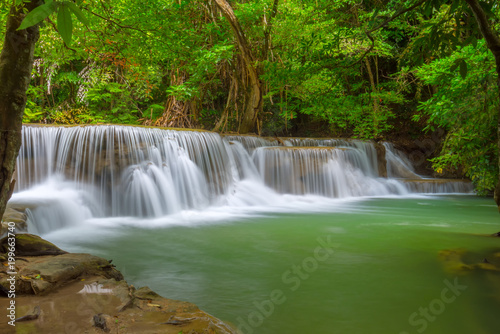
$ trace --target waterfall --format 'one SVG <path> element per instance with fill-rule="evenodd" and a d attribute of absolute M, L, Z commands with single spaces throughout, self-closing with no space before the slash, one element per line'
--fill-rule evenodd
<path fill-rule="evenodd" d="M 388 177 L 403 178 L 417 179 L 421 179 L 422 177 L 415 173 L 414 167 L 410 161 L 403 152 L 395 148 L 393 144 L 388 142 L 384 142 L 383 144 L 386 150 L 387 172 Z"/>
<path fill-rule="evenodd" d="M 471 182 L 466 182 L 462 180 L 424 179 L 418 180 L 402 180 L 408 190 L 415 193 L 433 193 L 437 194 L 450 193 L 470 193 L 474 190 Z"/>
<path fill-rule="evenodd" d="M 321 147 L 352 148 L 356 148 L 358 162 L 357 163 L 357 167 L 362 169 L 364 173 L 373 176 L 379 176 L 377 165 L 377 153 L 373 142 L 357 140 L 335 139 L 323 139 L 301 138 L 287 138 L 286 140 L 291 146 L 308 147 Z"/>
<path fill-rule="evenodd" d="M 377 155 L 374 143 L 357 140 L 331 139 L 265 138 L 253 136 L 221 136 L 215 133 L 189 130 L 183 131 L 154 128 L 107 125 L 66 127 L 25 125 L 22 134 L 23 143 L 18 157 L 15 177 L 17 181 L 12 201 L 26 205 L 32 226 L 41 234 L 71 223 L 78 224 L 91 218 L 122 217 L 153 218 L 169 216 L 192 210 L 200 212 L 215 207 L 270 207 L 291 201 L 285 196 L 322 196 L 326 198 L 344 198 L 366 196 L 404 195 L 413 192 L 468 192 L 472 190 L 470 184 L 462 181 L 430 181 L 415 174 L 410 162 L 389 143 L 385 143 L 388 178 L 379 177 Z M 419 180 L 400 180 L 404 177 Z"/>
<path fill-rule="evenodd" d="M 162 130 L 158 129 L 120 126 L 48 127 L 23 126 L 23 142 L 17 162 L 16 176 L 17 180 L 17 191 L 24 190 L 53 177 L 59 177 L 73 184 L 75 188 L 92 194 L 101 205 L 105 215 L 119 216 L 124 215 L 148 217 L 175 213 L 183 209 L 200 209 L 214 202 L 227 191 L 232 182 L 230 169 L 231 163 L 222 140 L 217 134 L 207 132 Z"/>
<path fill-rule="evenodd" d="M 265 183 L 272 188 L 281 193 L 302 194 L 312 194 L 338 198 L 395 194 L 407 194 L 406 188 L 396 181 L 373 177 L 376 173 L 374 168 L 369 168 L 359 149 L 346 147 L 342 148 L 324 147 L 291 147 L 269 148 L 264 147 L 256 149 L 253 155 L 255 163 Z"/>

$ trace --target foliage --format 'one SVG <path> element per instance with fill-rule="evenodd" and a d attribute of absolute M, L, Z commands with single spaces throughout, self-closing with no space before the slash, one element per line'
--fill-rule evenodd
<path fill-rule="evenodd" d="M 420 103 L 419 109 L 429 116 L 429 124 L 426 128 L 432 130 L 436 126 L 446 129 L 447 135 L 443 145 L 441 155 L 433 159 L 434 167 L 439 170 L 463 168 L 466 174 L 474 183 L 478 192 L 485 193 L 492 190 L 496 183 L 498 173 L 495 163 L 498 159 L 497 152 L 497 139 L 495 123 L 499 108 L 498 91 L 496 84 L 497 76 L 493 57 L 486 47 L 484 41 L 479 41 L 477 47 L 469 46 L 458 50 L 448 57 L 430 63 L 419 68 L 417 75 L 424 83 L 435 87 L 436 91 L 430 99 Z M 469 69 L 465 78 L 453 68 L 465 58 Z M 419 114 L 414 118 L 421 118 Z"/>
<path fill-rule="evenodd" d="M 394 15 L 415 4 L 417 0 L 305 0 L 251 0 L 230 2 L 249 43 L 262 84 L 263 112 L 259 117 L 260 132 L 267 135 L 291 135 L 305 132 L 303 127 L 312 122 L 330 130 L 330 136 L 346 136 L 380 140 L 411 128 L 418 132 L 422 124 L 428 128 L 439 127 L 448 131 L 440 155 L 432 161 L 437 171 L 466 172 L 482 193 L 491 189 L 497 174 L 496 121 L 498 106 L 495 66 L 466 1 L 431 0 L 401 15 Z M 43 6 L 28 14 L 23 22 L 24 26 L 40 22 L 42 26 L 24 122 L 73 123 L 180 124 L 175 121 L 183 118 L 189 126 L 237 132 L 248 95 L 248 74 L 230 27 L 213 1 L 192 0 L 110 1 L 89 0 L 61 1 L 46 0 Z M 481 4 L 498 31 L 500 7 L 495 1 L 485 0 Z M 0 2 L 0 17 L 3 23 L 8 16 L 9 4 Z M 0 36 L 4 35 L 4 26 L 0 25 Z M 382 25 L 390 17 L 395 18 Z"/>

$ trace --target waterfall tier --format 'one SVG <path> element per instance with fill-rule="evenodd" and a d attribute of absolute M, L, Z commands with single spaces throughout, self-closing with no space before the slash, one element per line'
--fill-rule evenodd
<path fill-rule="evenodd" d="M 283 194 L 300 195 L 315 195 L 337 198 L 368 196 L 401 195 L 411 192 L 468 192 L 472 190 L 470 184 L 462 181 L 428 181 L 415 174 L 410 162 L 389 143 L 385 143 L 388 178 L 380 177 L 380 157 L 374 143 L 357 140 L 280 138 L 268 139 L 252 136 L 220 136 L 215 133 L 199 131 L 184 131 L 152 128 L 106 125 L 96 126 L 56 127 L 25 125 L 23 129 L 23 142 L 17 162 L 16 176 L 17 184 L 13 202 L 39 195 L 39 207 L 30 211 L 31 220 L 57 212 L 58 216 L 54 220 L 62 220 L 72 212 L 77 212 L 81 220 L 90 217 L 161 217 L 189 210 L 203 210 L 209 207 L 225 205 L 234 206 L 271 205 L 270 198 L 279 199 Z M 50 187 L 58 196 L 42 196 Z M 412 181 L 403 182 L 400 177 L 411 177 Z"/>

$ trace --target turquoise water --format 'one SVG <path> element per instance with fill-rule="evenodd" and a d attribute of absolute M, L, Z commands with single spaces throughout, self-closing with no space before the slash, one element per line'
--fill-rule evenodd
<path fill-rule="evenodd" d="M 500 231 L 500 217 L 493 200 L 466 196 L 436 196 L 415 198 L 379 198 L 343 203 L 333 206 L 330 212 L 289 213 L 255 212 L 242 218 L 228 218 L 207 224 L 157 226 L 150 224 L 147 228 L 121 223 L 101 221 L 84 234 L 71 229 L 45 236 L 68 251 L 89 252 L 112 260 L 129 282 L 137 287 L 147 285 L 165 297 L 190 301 L 212 314 L 239 327 L 245 333 L 278 334 L 341 333 L 497 333 L 500 307 L 500 275 L 481 272 L 458 276 L 445 271 L 437 253 L 445 249 L 466 248 L 469 252 L 468 259 L 479 263 L 492 248 L 500 251 L 500 238 L 488 238 L 481 235 Z"/>

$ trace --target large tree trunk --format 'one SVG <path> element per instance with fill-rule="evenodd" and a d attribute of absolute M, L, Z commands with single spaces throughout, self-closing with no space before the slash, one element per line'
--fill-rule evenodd
<path fill-rule="evenodd" d="M 257 117 L 262 109 L 262 89 L 258 74 L 257 68 L 255 66 L 255 60 L 253 56 L 248 42 L 230 4 L 225 0 L 215 0 L 216 3 L 224 16 L 228 20 L 243 58 L 248 75 L 249 81 L 247 91 L 247 97 L 239 129 L 239 133 L 248 133 L 254 131 L 257 123 Z"/>
<path fill-rule="evenodd" d="M 486 14 L 480 4 L 478 0 L 465 0 L 473 12 L 479 26 L 481 33 L 485 39 L 487 46 L 494 55 L 496 63 L 496 70 L 498 75 L 497 84 L 499 91 L 499 98 L 500 96 L 500 36 L 496 33 L 492 27 L 492 23 L 490 23 Z M 497 132 L 498 154 L 498 161 L 497 163 L 500 170 L 500 107 L 499 106 L 497 121 Z M 497 184 L 495 188 L 494 198 L 500 212 L 500 171 L 498 176 Z"/>
<path fill-rule="evenodd" d="M 31 11 L 44 2 L 38 0 L 34 0 L 17 7 L 12 5 L 6 26 L 6 32 L 4 44 L 0 57 L 0 217 L 2 217 L 7 203 L 12 193 L 14 184 L 12 177 L 21 142 L 22 119 L 26 102 L 26 92 L 31 79 L 31 70 L 33 65 L 34 49 L 39 36 L 39 30 L 38 25 L 20 31 L 16 30 L 26 15 L 23 10 Z"/>

